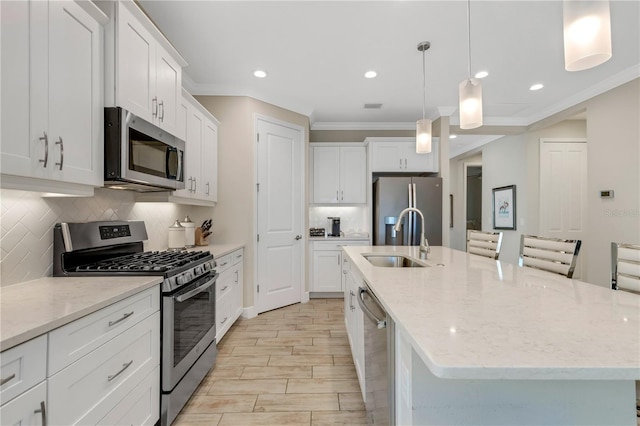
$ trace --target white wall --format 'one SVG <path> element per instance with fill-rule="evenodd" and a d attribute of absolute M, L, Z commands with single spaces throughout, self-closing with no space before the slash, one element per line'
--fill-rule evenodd
<path fill-rule="evenodd" d="M 203 220 L 212 216 L 213 208 L 188 206 L 169 203 L 136 203 L 134 192 L 103 189 L 96 189 L 94 198 L 41 198 L 39 193 L 1 189 L 0 194 L 1 213 L 0 218 L 0 286 L 8 285 L 52 275 L 53 249 L 53 226 L 59 222 L 80 222 L 110 220 L 144 220 L 149 238 L 145 243 L 145 250 L 167 250 L 168 227 L 177 219 L 182 219 L 188 214 L 196 224 L 201 224 Z M 216 230 L 210 239 L 216 240 Z"/>
<path fill-rule="evenodd" d="M 450 247 L 462 251 L 466 250 L 466 218 L 464 194 L 464 184 L 465 164 L 482 164 L 482 154 L 477 154 L 461 158 L 455 158 L 450 161 L 450 189 L 453 196 L 453 228 L 450 228 Z"/>
<path fill-rule="evenodd" d="M 587 121 L 569 120 L 521 135 L 504 137 L 482 147 L 483 179 L 483 230 L 492 231 L 492 188 L 517 184 L 517 231 L 506 231 L 500 260 L 516 263 L 519 250 L 519 238 L 522 233 L 540 234 L 539 213 L 539 142 L 541 138 L 586 138 L 588 153 L 588 177 L 587 190 L 588 196 L 587 227 L 580 256 L 581 261 L 587 266 L 583 281 L 606 287 L 610 287 L 610 245 L 612 241 L 640 244 L 640 78 L 586 101 L 580 106 L 586 109 Z M 454 199 L 462 197 L 462 172 L 464 162 L 475 160 L 471 158 L 456 158 L 451 160 L 452 182 L 456 179 Z M 451 233 L 453 248 L 463 249 L 463 230 L 457 225 L 462 225 L 462 203 L 455 205 L 454 228 Z M 613 189 L 616 195 L 614 199 L 600 199 L 599 190 Z"/>
<path fill-rule="evenodd" d="M 526 167 L 522 167 L 527 164 L 527 135 L 506 136 L 485 146 L 482 151 L 483 173 L 482 185 L 483 189 L 483 202 L 482 231 L 493 231 L 493 188 L 516 185 L 515 202 L 516 230 L 503 230 L 503 243 L 499 260 L 511 263 L 517 263 L 519 251 L 520 235 L 528 232 L 528 223 L 527 210 L 530 197 L 528 191 Z"/>

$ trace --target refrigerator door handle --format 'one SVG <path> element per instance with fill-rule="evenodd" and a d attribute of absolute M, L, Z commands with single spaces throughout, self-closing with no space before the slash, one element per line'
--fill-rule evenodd
<path fill-rule="evenodd" d="M 414 237 L 413 234 L 413 212 L 409 212 L 407 216 L 407 236 L 406 241 L 408 242 L 404 245 L 412 246 Z M 409 198 L 408 203 L 408 207 L 414 207 L 413 200 L 413 186 L 410 182 L 408 185 L 408 196 Z"/>

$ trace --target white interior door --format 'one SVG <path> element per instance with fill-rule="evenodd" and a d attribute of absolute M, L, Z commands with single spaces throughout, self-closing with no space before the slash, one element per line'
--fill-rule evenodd
<path fill-rule="evenodd" d="M 273 122 L 263 118 L 258 118 L 257 123 L 258 136 L 257 149 L 257 172 L 258 180 L 257 213 L 258 239 L 257 261 L 258 309 L 259 313 L 302 301 L 301 292 L 303 280 L 303 265 L 304 242 L 302 229 L 303 195 L 303 182 L 304 142 L 302 129 Z"/>
<path fill-rule="evenodd" d="M 566 239 L 583 239 L 586 227 L 587 147 L 586 139 L 541 139 L 540 144 L 540 230 L 542 236 Z M 579 256 L 574 278 L 581 278 L 581 256 Z"/>

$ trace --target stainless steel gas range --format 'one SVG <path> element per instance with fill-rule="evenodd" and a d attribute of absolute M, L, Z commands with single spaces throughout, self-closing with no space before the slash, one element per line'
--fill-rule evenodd
<path fill-rule="evenodd" d="M 163 277 L 162 289 L 161 360 L 161 425 L 170 425 L 214 363 L 217 353 L 215 338 L 215 285 L 218 275 L 213 257 L 209 252 L 166 251 L 144 252 L 143 241 L 147 239 L 145 224 L 141 221 L 111 221 L 113 222 L 58 223 L 54 228 L 54 249 L 53 276 L 159 275 Z"/>

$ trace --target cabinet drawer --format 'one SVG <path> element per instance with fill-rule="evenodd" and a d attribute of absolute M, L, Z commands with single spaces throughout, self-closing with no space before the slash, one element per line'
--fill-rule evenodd
<path fill-rule="evenodd" d="M 153 287 L 70 323 L 49 333 L 49 367 L 48 376 L 51 376 L 114 337 L 159 309 L 160 303 L 160 293 L 158 285 Z"/>
<path fill-rule="evenodd" d="M 234 265 L 238 263 L 243 261 L 244 254 L 243 253 L 243 249 L 240 249 L 235 251 L 231 254 L 232 258 L 232 262 Z"/>
<path fill-rule="evenodd" d="M 0 400 L 3 405 L 23 392 L 32 387 L 46 378 L 46 368 L 47 336 L 43 335 L 0 353 L 0 378 L 3 383 L 0 387 Z"/>
<path fill-rule="evenodd" d="M 101 420 L 97 423 L 100 425 L 154 425 L 158 419 L 160 410 L 159 403 L 159 365 L 146 377 Z"/>
<path fill-rule="evenodd" d="M 46 384 L 43 380 L 43 382 L 6 404 L 0 407 L 0 421 L 2 425 L 44 425 L 42 413 L 37 410 L 41 410 L 42 404 L 46 404 Z"/>
<path fill-rule="evenodd" d="M 216 341 L 218 344 L 230 326 L 233 321 L 232 315 L 233 295 L 230 291 L 223 297 L 219 299 L 216 299 Z"/>
<path fill-rule="evenodd" d="M 94 424 L 104 417 L 145 377 L 159 365 L 160 333 L 160 313 L 156 312 L 53 376 L 48 379 L 49 420 L 52 425 Z"/>
<path fill-rule="evenodd" d="M 222 272 L 216 282 L 216 301 L 221 300 L 224 296 L 230 292 L 233 286 L 234 282 L 234 276 L 233 271 L 229 270 Z"/>
<path fill-rule="evenodd" d="M 216 271 L 221 274 L 221 273 L 230 268 L 233 264 L 232 258 L 232 254 L 229 254 L 222 256 L 215 259 L 215 260 L 217 264 Z"/>

